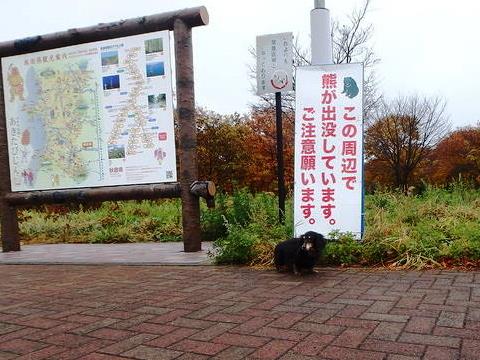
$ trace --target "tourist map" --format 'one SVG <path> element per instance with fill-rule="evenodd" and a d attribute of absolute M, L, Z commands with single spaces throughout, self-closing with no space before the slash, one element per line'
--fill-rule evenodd
<path fill-rule="evenodd" d="M 12 191 L 24 191 L 170 182 L 176 181 L 176 170 L 171 69 L 170 63 L 169 32 L 163 31 L 15 56 L 2 58 L 2 70 Z"/>

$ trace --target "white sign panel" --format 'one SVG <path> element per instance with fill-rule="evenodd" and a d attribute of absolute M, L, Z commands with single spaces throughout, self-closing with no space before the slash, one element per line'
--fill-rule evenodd
<path fill-rule="evenodd" d="M 262 95 L 271 93 L 293 91 L 293 58 L 292 49 L 293 33 L 280 33 L 278 34 L 266 35 L 257 37 L 257 45 L 256 49 L 257 59 L 257 94 Z"/>
<path fill-rule="evenodd" d="M 296 237 L 308 231 L 316 231 L 326 236 L 332 231 L 350 232 L 360 238 L 362 230 L 363 185 L 363 66 L 359 64 L 346 64 L 303 67 L 297 69 L 296 76 L 295 162 L 295 183 L 294 212 Z"/>
<path fill-rule="evenodd" d="M 174 133 L 172 87 L 169 40 L 169 31 L 162 31 L 15 56 L 2 58 L 2 67 L 12 191 L 22 191 L 165 182 L 176 181 L 176 167 Z"/>

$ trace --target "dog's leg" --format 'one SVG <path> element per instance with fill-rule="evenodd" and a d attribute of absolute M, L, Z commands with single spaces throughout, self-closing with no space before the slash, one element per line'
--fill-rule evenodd
<path fill-rule="evenodd" d="M 293 273 L 296 275 L 301 275 L 301 273 L 298 268 L 296 264 L 294 262 L 293 264 Z"/>

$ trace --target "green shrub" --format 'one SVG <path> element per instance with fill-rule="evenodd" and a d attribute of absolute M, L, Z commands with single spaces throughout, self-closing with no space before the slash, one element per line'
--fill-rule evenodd
<path fill-rule="evenodd" d="M 214 255 L 216 264 L 246 264 L 250 262 L 254 255 L 253 246 L 257 240 L 255 236 L 245 228 L 241 226 L 232 224 L 228 224 L 227 227 L 228 231 L 228 235 L 215 241 L 213 245 L 212 257 Z"/>
<path fill-rule="evenodd" d="M 214 249 L 211 255 L 215 258 L 215 262 L 219 264 L 249 264 L 255 266 L 267 266 L 272 264 L 273 256 L 273 248 L 277 243 L 290 237 L 293 229 L 292 223 L 293 223 L 291 211 L 287 213 L 285 224 L 279 224 L 278 219 L 278 206 L 277 199 L 274 195 L 265 193 L 256 194 L 255 196 L 242 191 L 235 194 L 232 199 L 232 203 L 235 204 L 232 208 L 232 212 L 225 212 L 223 216 L 226 234 L 218 239 L 214 243 Z"/>
<path fill-rule="evenodd" d="M 329 234 L 328 237 L 329 240 L 325 248 L 322 258 L 322 263 L 329 265 L 350 265 L 358 263 L 361 259 L 361 250 L 362 246 L 359 241 L 355 238 L 353 234 L 347 233 L 341 233 L 337 231 Z"/>

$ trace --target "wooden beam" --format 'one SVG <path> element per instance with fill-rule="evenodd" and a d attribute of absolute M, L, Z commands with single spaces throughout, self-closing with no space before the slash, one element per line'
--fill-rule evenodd
<path fill-rule="evenodd" d="M 135 35 L 156 31 L 169 30 L 174 30 L 174 24 L 176 20 L 180 20 L 188 27 L 193 27 L 207 25 L 209 21 L 209 17 L 208 12 L 204 6 L 192 8 L 124 20 L 87 27 L 75 29 L 10 41 L 0 43 L 0 57 L 3 57 L 57 48 L 85 43 Z"/>
<path fill-rule="evenodd" d="M 6 194 L 5 199 L 10 206 L 28 206 L 45 204 L 78 203 L 98 202 L 107 201 L 136 200 L 166 198 L 176 198 L 180 197 L 180 183 L 171 183 L 168 184 L 134 185 L 106 187 L 76 189 L 54 190 L 23 192 L 18 192 Z"/>

